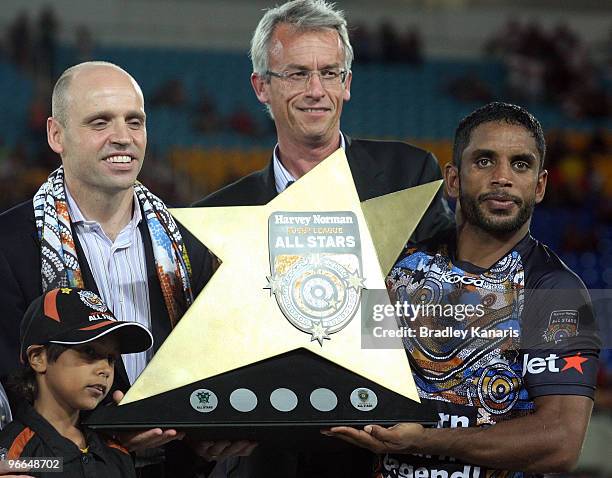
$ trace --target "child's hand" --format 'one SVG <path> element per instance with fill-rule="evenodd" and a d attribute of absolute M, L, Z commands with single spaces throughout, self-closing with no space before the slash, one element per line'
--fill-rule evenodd
<path fill-rule="evenodd" d="M 119 441 L 121 445 L 128 449 L 130 452 L 144 450 L 144 449 L 160 447 L 169 442 L 175 440 L 181 440 L 185 436 L 184 432 L 179 432 L 173 429 L 162 430 L 161 428 L 156 428 L 145 431 L 125 432 L 118 432 L 112 436 Z M 124 395 L 123 392 L 117 390 L 113 394 L 113 399 L 116 403 L 120 402 Z"/>
<path fill-rule="evenodd" d="M 114 436 L 120 444 L 126 448 L 131 452 L 160 447 L 173 440 L 181 440 L 184 436 L 184 432 L 178 432 L 173 429 L 162 430 L 161 428 L 155 428 L 146 431 L 128 432 L 122 432 L 114 434 Z"/>

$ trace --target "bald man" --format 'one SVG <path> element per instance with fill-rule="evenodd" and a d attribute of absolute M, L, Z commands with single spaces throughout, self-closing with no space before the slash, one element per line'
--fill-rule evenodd
<path fill-rule="evenodd" d="M 56 82 L 52 99 L 52 115 L 47 121 L 48 144 L 61 158 L 61 167 L 53 171 L 32 199 L 0 214 L 0 380 L 18 366 L 19 323 L 30 302 L 47 290 L 58 287 L 79 287 L 97 292 L 112 309 L 119 320 L 136 321 L 150 328 L 155 338 L 155 350 L 159 347 L 211 275 L 210 257 L 205 247 L 172 219 L 163 202 L 136 180 L 145 159 L 147 137 L 143 93 L 134 78 L 118 66 L 103 62 L 86 62 L 67 69 Z M 153 355 L 145 352 L 126 359 L 117 368 L 115 387 L 125 391 L 136 378 Z M 155 430 L 133 436 L 129 444 L 132 449 L 159 446 L 180 436 L 175 430 Z"/>

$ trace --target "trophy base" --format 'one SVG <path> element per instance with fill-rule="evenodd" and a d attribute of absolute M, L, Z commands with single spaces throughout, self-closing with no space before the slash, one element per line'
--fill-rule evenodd
<path fill-rule="evenodd" d="M 415 402 L 345 369 L 305 349 L 297 350 L 141 400 L 118 406 L 100 407 L 89 416 L 85 424 L 97 430 L 131 430 L 157 428 L 171 428 L 184 431 L 192 438 L 206 440 L 249 440 L 273 444 L 280 448 L 304 447 L 332 451 L 343 446 L 343 442 L 321 434 L 320 430 L 336 426 L 350 426 L 360 428 L 368 424 L 392 425 L 402 422 L 416 422 L 428 426 L 437 424 L 437 414 L 429 404 Z"/>

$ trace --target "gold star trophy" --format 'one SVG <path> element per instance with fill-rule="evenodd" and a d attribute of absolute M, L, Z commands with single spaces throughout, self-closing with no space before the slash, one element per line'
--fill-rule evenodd
<path fill-rule="evenodd" d="M 370 332 L 363 325 L 371 319 L 371 309 L 363 298 L 367 291 L 385 291 L 385 278 L 439 188 L 441 180 L 360 203 L 344 152 L 341 148 L 266 205 L 175 209 L 171 213 L 220 259 L 219 268 L 118 406 L 97 410 L 87 423 L 97 428 L 141 428 L 155 426 L 184 429 L 208 439 L 274 439 L 281 441 L 321 437 L 318 429 L 340 424 L 358 426 L 368 423 L 392 424 L 402 421 L 435 422 L 435 416 L 420 403 L 401 338 L 385 349 L 363 347 L 363 335 Z M 386 292 L 377 296 L 383 305 L 391 306 Z"/>

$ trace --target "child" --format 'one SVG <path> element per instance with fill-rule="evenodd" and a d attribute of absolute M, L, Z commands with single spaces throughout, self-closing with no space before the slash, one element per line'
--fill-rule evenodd
<path fill-rule="evenodd" d="M 0 455 L 4 450 L 4 459 L 35 463 L 32 458 L 62 458 L 63 473 L 41 473 L 40 469 L 31 468 L 26 472 L 35 476 L 89 477 L 136 477 L 134 467 L 129 453 L 115 442 L 105 439 L 95 432 L 79 424 L 80 410 L 92 410 L 104 399 L 111 388 L 114 377 L 114 364 L 121 354 L 145 351 L 152 346 L 153 339 L 147 328 L 134 322 L 119 322 L 97 295 L 92 292 L 80 289 L 62 288 L 52 290 L 35 300 L 26 311 L 20 329 L 21 348 L 20 357 L 26 368 L 14 379 L 12 389 L 24 399 L 22 405 L 14 414 L 14 419 L 0 434 Z M 47 460 L 45 464 L 55 466 L 57 461 Z"/>

